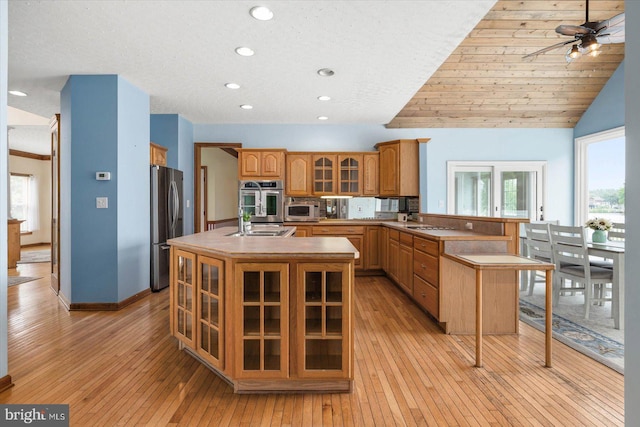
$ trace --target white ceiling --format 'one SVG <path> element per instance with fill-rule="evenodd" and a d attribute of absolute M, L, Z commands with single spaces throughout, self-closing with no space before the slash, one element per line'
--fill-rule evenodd
<path fill-rule="evenodd" d="M 322 123 L 345 124 L 386 124 L 398 113 L 493 5 L 495 0 L 419 1 L 50 1 L 25 1 L 9 0 L 9 62 L 8 87 L 29 93 L 28 97 L 9 96 L 9 105 L 47 118 L 59 112 L 59 93 L 70 74 L 118 74 L 150 95 L 151 113 L 179 114 L 194 123 L 317 123 L 320 114 L 330 118 Z M 272 21 L 258 21 L 249 16 L 249 9 L 257 4 L 270 7 L 275 15 Z M 257 53 L 252 57 L 241 57 L 233 52 L 237 46 L 249 46 Z M 336 71 L 333 77 L 320 77 L 315 72 L 326 66 Z M 242 85 L 241 89 L 229 90 L 223 86 L 229 81 Z M 318 95 L 329 95 L 333 100 L 326 102 L 317 101 Z M 251 104 L 255 109 L 246 111 L 239 108 L 239 104 Z"/>

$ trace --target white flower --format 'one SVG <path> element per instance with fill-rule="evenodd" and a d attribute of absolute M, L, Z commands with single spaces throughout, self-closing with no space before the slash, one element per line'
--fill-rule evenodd
<path fill-rule="evenodd" d="M 598 230 L 607 231 L 611 229 L 612 225 L 611 221 L 608 219 L 595 217 L 597 218 L 590 219 L 585 223 L 585 227 L 594 230 Z"/>

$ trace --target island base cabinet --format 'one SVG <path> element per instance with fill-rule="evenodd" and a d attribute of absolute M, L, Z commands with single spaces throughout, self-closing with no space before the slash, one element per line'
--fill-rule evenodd
<path fill-rule="evenodd" d="M 351 278 L 350 264 L 340 263 L 304 263 L 298 265 L 297 290 L 297 313 L 295 353 L 297 357 L 296 375 L 301 378 L 327 378 L 350 379 L 352 362 L 351 346 L 352 334 L 350 286 Z"/>
<path fill-rule="evenodd" d="M 289 265 L 284 263 L 237 263 L 235 272 L 236 280 L 236 313 L 238 338 L 236 344 L 237 353 L 236 360 L 236 377 L 261 379 L 270 378 L 287 378 L 289 374 L 288 358 L 289 346 L 288 338 L 289 314 Z"/>
<path fill-rule="evenodd" d="M 442 275 L 439 288 L 441 303 L 439 310 L 439 320 L 448 334 L 475 334 L 476 308 L 476 273 L 474 269 L 463 265 L 447 258 L 441 258 L 441 267 Z M 513 270 L 487 270 L 482 273 L 484 277 L 483 294 L 483 334 L 519 334 L 519 308 L 518 273 Z"/>

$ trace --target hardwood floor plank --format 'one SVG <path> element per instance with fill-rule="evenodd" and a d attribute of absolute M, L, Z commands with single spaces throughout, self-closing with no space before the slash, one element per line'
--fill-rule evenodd
<path fill-rule="evenodd" d="M 9 372 L 16 385 L 0 394 L 0 403 L 68 403 L 73 426 L 206 426 L 241 425 L 288 426 L 381 426 L 386 425 L 459 426 L 563 425 L 624 426 L 623 376 L 554 340 L 554 368 L 544 368 L 544 334 L 521 322 L 519 335 L 486 337 L 484 345 L 485 368 L 474 368 L 475 337 L 447 335 L 401 291 L 384 277 L 357 277 L 355 290 L 354 385 L 352 393 L 334 394 L 298 394 L 236 395 L 230 386 L 186 352 L 180 350 L 168 331 L 168 292 L 154 293 L 117 312 L 68 312 L 49 288 L 47 264 L 24 264 L 12 273 L 44 278 L 8 288 Z"/>

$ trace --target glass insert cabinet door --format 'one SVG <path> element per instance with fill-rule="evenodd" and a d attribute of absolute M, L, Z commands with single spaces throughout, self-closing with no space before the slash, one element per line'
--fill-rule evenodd
<path fill-rule="evenodd" d="M 175 256 L 172 257 L 174 264 L 173 268 L 174 274 L 173 282 L 172 309 L 174 312 L 174 324 L 171 326 L 175 336 L 183 343 L 193 348 L 195 340 L 194 320 L 195 312 L 194 295 L 196 275 L 196 255 L 191 253 L 179 250 L 175 250 Z"/>
<path fill-rule="evenodd" d="M 348 316 L 351 298 L 349 292 L 349 264 L 313 263 L 305 263 L 298 266 L 298 301 L 303 303 L 299 306 L 297 319 L 298 331 L 296 342 L 297 365 L 300 370 L 297 375 L 308 378 L 333 376 L 335 378 L 348 378 L 350 374 L 351 359 L 350 348 L 352 326 Z"/>
<path fill-rule="evenodd" d="M 286 378 L 289 374 L 289 333 L 288 329 L 289 303 L 288 286 L 289 288 L 288 264 L 274 263 L 238 263 L 236 267 L 236 299 L 239 303 L 235 315 L 241 332 L 238 336 L 236 366 L 238 378 Z"/>
<path fill-rule="evenodd" d="M 197 345 L 196 350 L 199 355 L 216 367 L 222 369 L 224 368 L 224 348 L 223 337 L 224 327 L 223 323 L 224 303 L 224 261 L 198 255 L 197 260 L 198 269 L 197 308 L 199 314 L 197 328 Z"/>
<path fill-rule="evenodd" d="M 448 213 L 457 215 L 476 216 L 493 216 L 511 218 L 527 218 L 533 221 L 545 219 L 544 205 L 545 195 L 545 179 L 544 174 L 546 167 L 545 162 L 498 162 L 492 163 L 456 162 L 448 162 Z"/>

